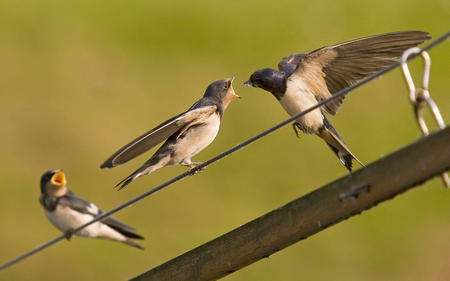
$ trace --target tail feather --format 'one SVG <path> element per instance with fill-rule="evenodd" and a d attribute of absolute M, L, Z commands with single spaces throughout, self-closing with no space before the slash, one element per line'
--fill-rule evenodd
<path fill-rule="evenodd" d="M 166 143 L 163 146 L 159 148 L 157 152 L 146 162 L 139 168 L 123 180 L 116 184 L 115 188 L 119 187 L 118 190 L 120 190 L 139 177 L 149 174 L 167 165 L 170 165 L 170 156 L 172 152 L 170 149 L 166 147 Z"/>
<path fill-rule="evenodd" d="M 136 233 L 130 231 L 124 230 L 118 230 L 120 233 L 131 239 L 138 239 L 143 240 L 144 238 L 144 237 Z"/>
<path fill-rule="evenodd" d="M 128 238 L 135 239 L 144 239 L 144 237 L 134 232 L 134 229 L 128 226 L 125 227 L 123 226 L 124 224 L 110 217 L 107 217 L 110 219 L 102 220 L 103 224 L 104 223 L 115 230 Z"/>
<path fill-rule="evenodd" d="M 361 166 L 365 166 L 348 148 L 343 141 L 335 129 L 324 116 L 324 126 L 318 135 L 324 140 L 344 165 L 351 173 L 352 169 L 352 160 L 355 159 Z"/>
<path fill-rule="evenodd" d="M 346 168 L 351 172 L 352 170 L 352 161 L 353 157 L 351 155 L 340 152 L 339 150 L 328 143 L 327 144 L 330 148 L 335 154 Z"/>
<path fill-rule="evenodd" d="M 140 173 L 136 171 L 115 185 L 115 188 L 119 188 L 117 189 L 120 190 L 126 186 L 140 176 Z"/>
<path fill-rule="evenodd" d="M 130 239 L 128 239 L 121 242 L 123 242 L 123 243 L 128 245 L 139 249 L 144 250 L 145 248 L 140 245 L 139 244 L 135 242 Z"/>
<path fill-rule="evenodd" d="M 110 225 L 110 227 L 114 228 L 117 231 L 126 237 L 128 239 L 121 241 L 124 243 L 133 247 L 144 250 L 144 248 L 135 242 L 130 239 L 144 239 L 144 237 L 136 233 L 126 229 L 118 227 L 114 227 Z"/>
<path fill-rule="evenodd" d="M 119 188 L 117 189 L 120 190 L 139 177 L 149 174 L 154 171 L 156 170 L 155 166 L 150 164 L 151 163 L 145 163 L 145 164 L 131 174 L 127 177 L 115 185 L 115 188 Z"/>
<path fill-rule="evenodd" d="M 134 232 L 134 228 L 123 223 L 111 217 L 108 217 L 100 221 L 110 228 L 100 228 L 104 230 L 97 237 L 115 241 L 119 241 L 131 246 L 141 249 L 145 249 L 135 242 L 130 239 L 144 239 L 144 237 Z"/>

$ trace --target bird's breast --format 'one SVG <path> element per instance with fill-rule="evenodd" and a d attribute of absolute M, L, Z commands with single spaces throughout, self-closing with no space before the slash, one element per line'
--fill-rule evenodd
<path fill-rule="evenodd" d="M 287 83 L 286 92 L 280 100 L 281 105 L 285 109 L 288 114 L 292 116 L 313 106 L 317 104 L 317 101 L 315 97 L 311 92 L 306 85 L 301 79 L 297 78 L 298 79 L 288 79 Z M 323 116 L 319 108 L 298 118 L 296 121 L 300 123 L 304 129 L 304 133 L 317 133 L 323 125 Z"/>
<path fill-rule="evenodd" d="M 173 162 L 178 163 L 182 162 L 185 159 L 189 159 L 198 153 L 210 144 L 214 140 L 218 133 L 220 125 L 220 117 L 218 113 L 214 113 L 207 117 L 202 123 L 194 125 L 187 129 L 187 130 L 182 138 L 178 139 L 174 147 L 174 155 Z"/>
<path fill-rule="evenodd" d="M 93 219 L 93 215 L 85 214 L 81 213 L 67 206 L 57 205 L 54 211 L 45 211 L 46 216 L 53 225 L 63 232 L 76 228 L 88 222 Z"/>

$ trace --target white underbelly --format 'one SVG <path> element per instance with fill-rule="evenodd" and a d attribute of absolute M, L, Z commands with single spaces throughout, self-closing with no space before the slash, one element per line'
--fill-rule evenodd
<path fill-rule="evenodd" d="M 175 149 L 176 153 L 173 158 L 173 164 L 178 164 L 184 161 L 185 159 L 188 160 L 197 154 L 213 142 L 218 133 L 220 125 L 220 116 L 217 114 L 212 114 L 206 121 L 204 125 L 200 125 L 188 129 L 188 131 L 184 137 L 179 139 L 175 145 Z"/>
<path fill-rule="evenodd" d="M 292 116 L 313 106 L 317 104 L 317 101 L 315 97 L 311 92 L 307 91 L 305 86 L 301 83 L 289 80 L 288 79 L 287 86 L 287 90 L 284 96 L 280 100 L 281 104 L 288 114 Z M 323 116 L 319 108 L 296 119 L 297 122 L 300 123 L 305 130 L 305 133 L 317 133 L 323 125 Z"/>
<path fill-rule="evenodd" d="M 84 214 L 76 211 L 66 206 L 57 206 L 53 212 L 45 211 L 45 213 L 50 222 L 57 228 L 64 233 L 70 230 L 72 230 L 92 220 L 93 216 L 88 214 Z M 83 229 L 76 233 L 75 235 L 79 236 L 95 238 L 104 238 L 114 240 L 124 241 L 126 239 L 123 235 L 106 225 L 100 222 L 96 222 Z"/>

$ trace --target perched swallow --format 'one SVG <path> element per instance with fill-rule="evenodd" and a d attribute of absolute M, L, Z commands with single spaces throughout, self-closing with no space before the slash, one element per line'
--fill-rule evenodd
<path fill-rule="evenodd" d="M 260 88 L 272 93 L 289 115 L 294 115 L 299 112 L 307 109 L 337 92 L 390 65 L 407 49 L 415 46 L 431 38 L 428 33 L 419 31 L 403 31 L 372 36 L 341 43 L 336 45 L 323 47 L 312 51 L 290 55 L 282 58 L 278 65 L 278 71 L 270 68 L 260 69 L 253 73 L 248 81 L 243 84 L 247 87 L 251 86 Z M 293 128 L 298 137 L 298 128 L 306 134 L 315 134 L 322 138 L 350 172 L 352 168 L 352 158 L 364 166 L 350 151 L 323 113 L 335 115 L 343 101 L 344 95 L 299 118 L 293 123 Z"/>
<path fill-rule="evenodd" d="M 44 209 L 46 216 L 53 225 L 65 234 L 67 239 L 74 235 L 84 237 L 108 239 L 109 240 L 118 241 L 137 248 L 144 249 L 139 245 L 130 239 L 143 239 L 143 237 L 133 232 L 133 228 L 122 223 L 110 217 L 106 218 L 94 223 L 73 234 L 74 229 L 90 221 L 95 217 L 103 213 L 97 206 L 78 197 L 67 188 L 65 175 L 63 171 L 59 169 L 48 171 L 42 175 L 40 185 L 41 189 L 40 202 Z"/>
<path fill-rule="evenodd" d="M 224 111 L 233 100 L 240 97 L 235 94 L 232 85 L 233 78 L 226 79 L 215 81 L 208 86 L 202 98 L 195 103 L 186 111 L 166 121 L 132 141 L 120 149 L 102 164 L 100 168 L 111 168 L 122 164 L 145 152 L 165 140 L 165 142 L 153 155 L 150 159 L 134 172 L 116 185 L 122 188 L 137 178 L 151 173 L 165 166 L 172 165 L 181 165 L 186 166 L 192 169 L 202 163 L 199 162 L 191 162 L 191 158 L 208 146 L 214 139 L 218 133 L 222 116 Z"/>

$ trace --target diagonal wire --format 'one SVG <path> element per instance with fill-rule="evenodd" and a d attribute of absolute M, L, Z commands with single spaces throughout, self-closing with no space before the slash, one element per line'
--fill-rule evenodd
<path fill-rule="evenodd" d="M 73 230 L 74 233 L 123 209 L 170 185 L 215 162 L 240 149 L 273 132 L 315 109 L 320 107 L 333 100 L 345 95 L 351 91 L 384 74 L 400 66 L 400 62 L 395 62 L 386 68 L 366 77 L 358 82 L 348 87 L 337 92 L 330 97 L 305 110 L 300 112 L 268 129 L 242 142 L 227 150 L 204 162 L 196 167 L 177 176 L 169 180 L 126 202 L 96 217 L 91 221 Z M 62 235 L 41 245 L 32 250 L 1 265 L 0 270 L 1 271 L 28 257 L 33 255 L 64 239 L 66 235 Z M 421 49 L 421 51 L 428 50 L 443 42 L 450 37 L 450 31 L 447 32 Z M 420 54 L 420 52 L 410 56 L 408 60 L 412 59 Z"/>

